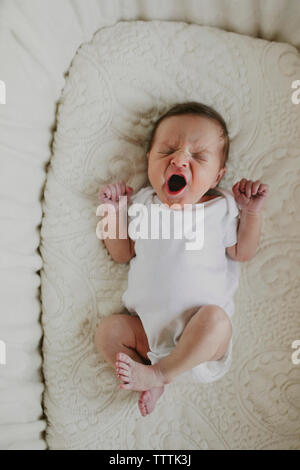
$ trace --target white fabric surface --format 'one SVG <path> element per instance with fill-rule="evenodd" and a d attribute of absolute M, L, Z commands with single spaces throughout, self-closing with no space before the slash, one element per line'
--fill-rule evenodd
<path fill-rule="evenodd" d="M 200 204 L 194 204 L 189 213 L 190 219 L 183 219 L 183 211 L 173 210 L 163 204 L 151 186 L 146 186 L 132 196 L 128 210 L 130 225 L 135 221 L 137 233 L 131 233 L 135 240 L 135 256 L 130 260 L 127 289 L 121 298 L 128 312 L 137 313 L 141 320 L 148 339 L 149 347 L 148 357 L 153 365 L 169 354 L 178 343 L 185 327 L 197 310 L 203 305 L 216 304 L 223 308 L 231 321 L 234 311 L 234 295 L 238 287 L 239 263 L 226 256 L 226 246 L 234 245 L 237 241 L 237 229 L 239 209 L 231 192 L 218 187 L 220 196 Z M 188 378 L 197 382 L 206 383 L 220 379 L 229 370 L 232 355 L 226 354 L 224 358 L 217 361 L 205 362 L 178 377 L 181 381 Z M 163 239 L 161 233 L 169 234 L 169 238 Z M 155 230 L 157 234 L 157 239 L 150 236 Z M 143 204 L 140 208 L 131 204 Z M 174 237 L 182 232 L 182 237 Z M 134 213 L 139 208 L 139 214 Z M 133 208 L 134 215 L 130 215 Z"/>
<path fill-rule="evenodd" d="M 0 139 L 0 191 L 1 195 L 0 208 L 1 237 L 0 242 L 1 313 L 0 320 L 0 339 L 7 343 L 7 364 L 0 367 L 0 448 L 45 448 L 46 444 L 42 435 L 46 423 L 42 413 L 41 403 L 43 386 L 40 371 L 41 358 L 39 347 L 42 335 L 39 319 L 41 311 L 39 271 L 42 265 L 42 259 L 38 249 L 42 216 L 41 204 L 55 125 L 56 104 L 65 82 L 65 74 L 74 55 L 81 43 L 90 40 L 94 32 L 101 27 L 111 25 L 121 20 L 153 19 L 178 20 L 210 25 L 275 41 L 286 41 L 300 48 L 299 0 L 262 0 L 254 3 L 250 0 L 239 2 L 235 0 L 185 0 L 125 0 L 31 0 L 26 2 L 15 0 L 2 0 L 0 7 L 0 79 L 5 81 L 7 88 L 6 106 L 0 105 L 1 134 Z M 283 70 L 291 71 L 290 77 L 299 76 L 293 70 L 293 60 L 283 62 Z M 19 400 L 19 391 L 26 382 L 22 401 Z M 292 59 L 294 53 L 284 56 Z"/>
<path fill-rule="evenodd" d="M 90 43 L 81 47 L 72 63 L 58 110 L 58 124 L 45 193 L 41 246 L 44 265 L 41 272 L 44 338 L 44 372 L 47 385 L 43 399 L 48 420 L 47 439 L 50 448 L 188 449 L 295 448 L 299 445 L 299 427 L 298 388 L 300 369 L 291 362 L 291 342 L 300 336 L 297 301 L 299 278 L 297 197 L 299 174 L 300 117 L 298 109 L 291 101 L 291 81 L 297 78 L 300 68 L 299 55 L 293 47 L 185 23 L 184 22 L 125 22 L 101 30 Z M 232 143 L 226 176 L 222 180 L 222 187 L 230 188 L 234 182 L 243 177 L 262 180 L 270 185 L 270 194 L 264 208 L 263 228 L 259 250 L 254 260 L 240 265 L 240 285 L 236 297 L 236 309 L 233 321 L 235 331 L 231 369 L 221 380 L 207 384 L 169 384 L 152 414 L 143 419 L 137 405 L 138 393 L 117 389 L 117 380 L 113 370 L 99 356 L 93 345 L 93 336 L 97 322 L 104 316 L 122 311 L 122 295 L 127 285 L 128 265 L 118 265 L 111 259 L 102 242 L 96 238 L 98 192 L 100 185 L 123 179 L 137 191 L 147 184 L 145 140 L 149 137 L 154 121 L 173 104 L 187 99 L 201 101 L 216 108 L 227 122 Z"/>

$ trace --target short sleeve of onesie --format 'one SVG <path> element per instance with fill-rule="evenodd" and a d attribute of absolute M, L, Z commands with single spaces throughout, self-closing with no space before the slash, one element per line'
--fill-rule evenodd
<path fill-rule="evenodd" d="M 149 199 L 154 192 L 153 188 L 148 186 L 140 189 L 134 194 L 131 196 L 130 201 L 128 206 L 128 210 L 133 204 L 146 204 Z M 129 214 L 129 218 L 131 221 L 131 217 Z"/>
<path fill-rule="evenodd" d="M 239 210 L 236 202 L 233 195 L 231 195 L 228 190 L 226 197 L 227 207 L 227 212 L 225 218 L 224 241 L 224 246 L 229 247 L 235 245 L 237 242 L 237 234 L 239 219 Z"/>
<path fill-rule="evenodd" d="M 131 206 L 131 203 L 147 203 L 145 202 L 149 200 L 150 194 L 151 196 L 154 192 L 153 188 L 150 186 L 146 186 L 148 187 L 143 187 L 139 189 L 136 193 L 131 196 L 130 201 L 131 201 L 130 204 Z"/>

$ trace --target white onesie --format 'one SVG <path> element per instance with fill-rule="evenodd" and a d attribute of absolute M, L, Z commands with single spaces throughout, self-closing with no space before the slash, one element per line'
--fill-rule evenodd
<path fill-rule="evenodd" d="M 193 231 L 202 229 L 204 236 L 204 242 L 201 249 L 193 250 L 186 250 L 186 242 L 191 242 L 190 238 L 182 237 L 176 240 L 174 228 L 178 224 L 179 210 L 170 209 L 167 205 L 162 203 L 152 187 L 150 186 L 141 189 L 131 197 L 129 209 L 133 203 L 145 204 L 148 211 L 142 215 L 150 220 L 151 204 L 158 204 L 162 211 L 169 212 L 171 223 L 171 239 L 164 239 L 161 232 L 158 239 L 135 238 L 135 248 L 136 256 L 131 259 L 128 277 L 128 286 L 122 297 L 126 309 L 133 315 L 139 315 L 147 336 L 150 349 L 148 356 L 152 365 L 169 354 L 178 342 L 187 322 L 202 305 L 216 304 L 222 307 L 231 320 L 234 311 L 234 294 L 238 287 L 239 263 L 226 255 L 226 248 L 237 243 L 237 228 L 239 211 L 232 193 L 226 189 L 215 188 L 220 196 L 203 203 L 193 204 L 192 209 L 204 212 L 200 228 L 195 215 L 191 227 Z M 221 360 L 204 362 L 181 375 L 179 380 L 189 378 L 198 382 L 210 382 L 220 379 L 229 369 L 231 364 L 232 338 L 226 353 Z M 129 214 L 129 223 L 138 216 Z M 164 216 L 160 224 L 164 225 Z"/>

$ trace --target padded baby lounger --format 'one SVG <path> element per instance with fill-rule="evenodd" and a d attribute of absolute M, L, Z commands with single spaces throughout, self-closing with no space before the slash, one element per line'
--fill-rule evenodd
<path fill-rule="evenodd" d="M 295 447 L 298 441 L 298 420 L 286 420 L 287 413 L 297 413 L 294 382 L 300 371 L 291 361 L 291 341 L 299 336 L 295 298 L 291 293 L 298 286 L 297 231 L 295 224 L 296 190 L 299 173 L 297 154 L 299 146 L 300 116 L 291 99 L 291 81 L 297 77 L 300 61 L 295 48 L 183 22 L 122 22 L 98 32 L 91 42 L 82 46 L 73 61 L 60 102 L 54 148 L 45 193 L 41 251 L 44 261 L 42 273 L 44 345 L 44 371 L 47 384 L 44 403 L 49 423 L 47 439 L 51 448 L 109 448 L 113 444 L 113 448 L 264 448 Z M 138 394 L 118 389 L 115 373 L 94 349 L 93 335 L 100 318 L 123 311 L 121 297 L 127 285 L 128 266 L 115 263 L 96 234 L 97 193 L 101 185 L 123 179 L 137 191 L 147 183 L 145 144 L 155 120 L 175 103 L 194 100 L 211 105 L 224 116 L 230 132 L 231 150 L 226 177 L 222 181 L 222 187 L 230 189 L 235 181 L 244 177 L 259 179 L 270 184 L 270 195 L 265 206 L 261 243 L 256 258 L 241 265 L 241 284 L 236 296 L 236 310 L 233 320 L 234 335 L 232 364 L 228 373 L 218 381 L 208 384 L 170 383 L 147 421 L 140 415 L 137 404 Z M 277 400 L 283 387 L 293 394 Z"/>

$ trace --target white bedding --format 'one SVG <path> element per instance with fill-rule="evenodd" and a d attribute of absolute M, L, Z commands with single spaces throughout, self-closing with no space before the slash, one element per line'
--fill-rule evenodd
<path fill-rule="evenodd" d="M 7 343 L 7 365 L 0 364 L 0 448 L 25 448 L 42 449 L 47 446 L 43 434 L 46 424 L 42 406 L 43 378 L 41 374 L 42 359 L 40 345 L 43 331 L 40 324 L 41 304 L 39 271 L 44 263 L 39 249 L 42 208 L 41 203 L 51 151 L 51 144 L 55 122 L 56 104 L 65 82 L 64 76 L 75 53 L 80 44 L 89 40 L 96 30 L 104 26 L 112 25 L 121 20 L 153 20 L 184 21 L 215 26 L 240 33 L 276 41 L 284 41 L 300 48 L 300 4 L 298 0 L 261 0 L 255 3 L 251 0 L 238 1 L 234 0 L 163 0 L 87 0 L 31 0 L 26 2 L 17 0 L 2 0 L 0 7 L 0 80 L 4 80 L 7 86 L 7 105 L 0 105 L 0 170 L 0 297 L 1 301 L 0 328 L 0 339 Z M 294 167 L 297 155 L 297 141 L 293 141 L 294 125 L 286 115 L 275 89 L 270 98 L 273 102 L 275 116 L 282 115 L 282 133 L 289 134 L 293 145 L 283 146 L 283 151 L 276 150 L 274 158 L 276 174 L 281 174 L 277 184 L 287 184 L 289 170 L 295 179 L 299 172 Z M 286 202 L 281 205 L 288 213 L 280 214 L 293 239 L 297 244 L 296 218 L 294 206 Z M 290 310 L 296 310 L 298 288 L 293 285 L 292 290 L 287 294 L 294 307 L 287 306 L 288 323 L 292 322 Z M 272 211 L 268 220 L 269 233 L 278 233 L 279 222 Z M 102 314 L 110 312 L 113 304 L 100 298 Z M 285 54 L 283 69 L 292 71 L 289 80 L 294 76 L 292 55 L 285 64 Z M 282 152 L 289 156 L 287 172 L 281 170 Z M 290 191 L 292 202 L 298 198 L 295 186 Z M 282 263 L 288 277 L 291 261 Z M 118 406 L 114 407 L 112 418 L 118 416 Z M 269 64 L 270 74 L 276 69 L 276 64 Z M 291 433 L 287 430 L 285 435 L 289 446 Z M 142 180 L 135 178 L 136 188 Z M 296 276 L 292 276 L 293 281 L 298 285 Z M 275 260 L 271 249 L 270 260 Z M 273 275 L 279 284 L 280 277 Z M 61 442 L 66 447 L 67 438 Z M 272 176 L 274 171 L 266 168 Z M 129 442 L 134 446 L 135 438 Z M 124 271 L 123 283 L 127 277 Z M 279 442 L 287 442 L 283 437 Z M 58 433 L 63 429 L 57 426 Z M 116 308 L 120 305 L 116 299 Z M 293 216 L 294 224 L 290 227 Z"/>
<path fill-rule="evenodd" d="M 300 334 L 296 296 L 299 291 L 299 222 L 296 211 L 299 170 L 300 119 L 298 108 L 291 102 L 291 82 L 300 74 L 300 57 L 294 47 L 182 22 L 122 22 L 100 30 L 91 42 L 82 46 L 73 60 L 59 106 L 53 156 L 48 170 L 40 248 L 44 263 L 41 273 L 43 310 L 42 323 L 45 335 L 43 349 L 46 386 L 44 398 L 45 411 L 48 419 L 47 441 L 51 449 L 224 449 L 297 448 L 300 439 L 298 396 L 300 377 L 300 368 L 291 362 L 291 344 Z M 259 249 L 255 259 L 241 265 L 241 275 L 234 318 L 233 360 L 230 371 L 219 381 L 209 384 L 170 384 L 151 415 L 145 418 L 140 415 L 137 404 L 139 393 L 119 390 L 114 372 L 100 357 L 93 347 L 93 333 L 98 320 L 104 316 L 122 311 L 121 297 L 126 287 L 128 266 L 113 263 L 102 242 L 96 238 L 97 191 L 102 184 L 123 179 L 136 191 L 147 182 L 145 144 L 154 120 L 174 103 L 188 100 L 197 100 L 213 106 L 223 115 L 228 125 L 232 144 L 227 173 L 220 186 L 229 188 L 240 178 L 260 179 L 270 185 L 270 194 L 264 209 L 263 230 Z"/>

